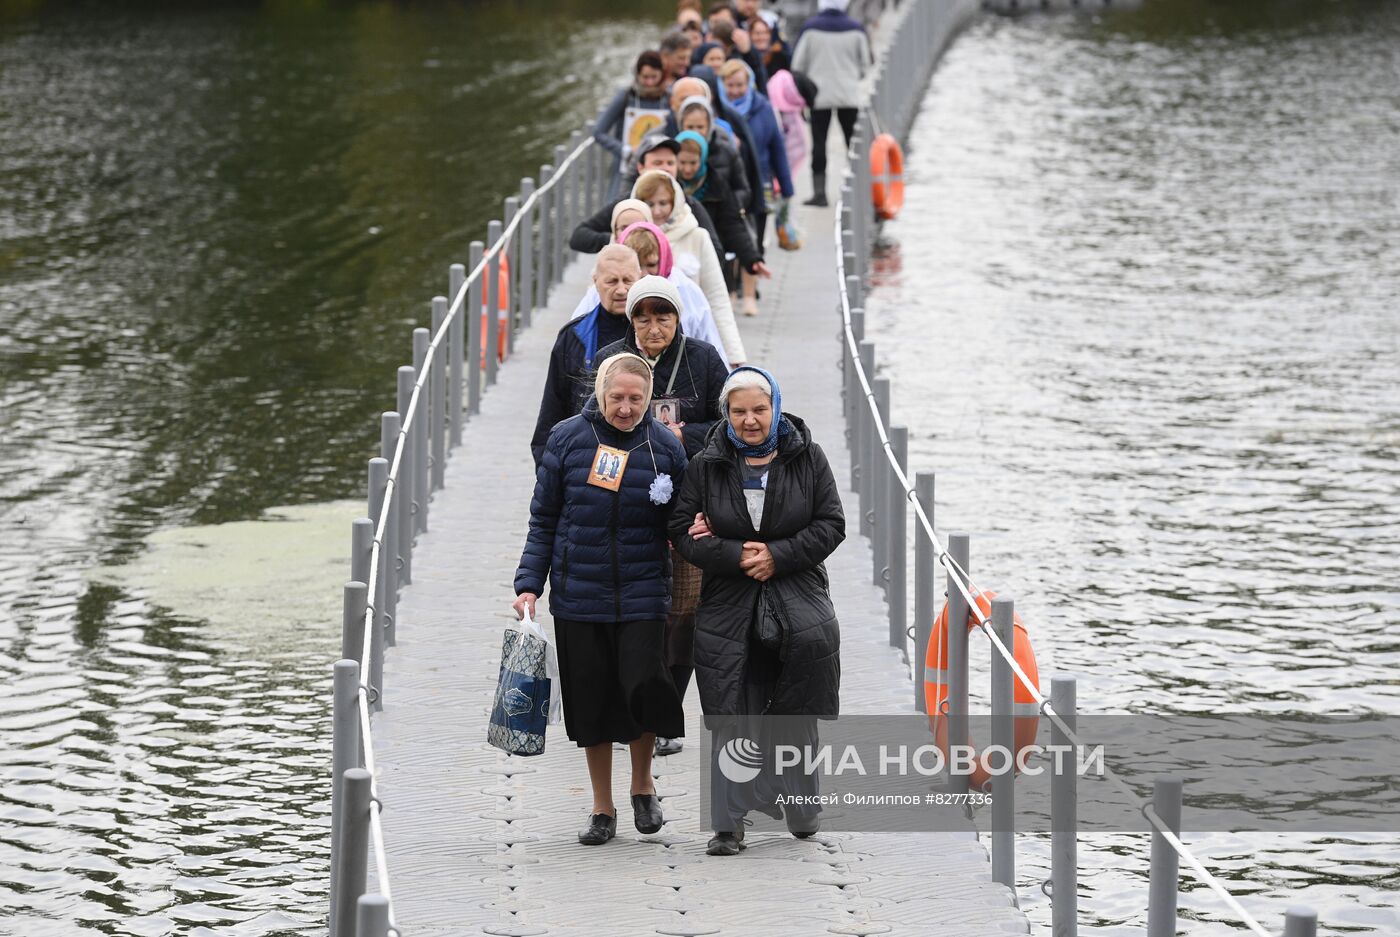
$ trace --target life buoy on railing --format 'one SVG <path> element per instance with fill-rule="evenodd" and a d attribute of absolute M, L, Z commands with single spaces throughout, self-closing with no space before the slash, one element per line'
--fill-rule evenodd
<path fill-rule="evenodd" d="M 880 133 L 871 144 L 869 162 L 871 180 L 871 194 L 873 205 L 880 219 L 889 220 L 896 217 L 904 204 L 903 159 L 902 151 L 896 139 L 888 133 Z"/>
<path fill-rule="evenodd" d="M 944 707 L 948 694 L 949 609 L 946 600 L 935 622 L 926 653 L 924 686 L 925 702 L 931 729 L 946 759 L 949 755 L 948 719 Z M 1040 715 L 1039 706 L 1030 689 L 1014 676 L 1014 737 L 1016 765 L 1020 766 L 1022 753 L 1035 743 Z M 1035 655 L 1026 628 L 1017 613 L 1013 616 L 1014 628 L 1013 655 L 1016 663 L 1039 689 L 1039 678 Z M 970 780 L 970 790 L 981 790 L 991 776 L 983 755 L 979 753 Z M 974 598 L 984 618 L 990 618 L 994 592 L 984 591 Z M 977 627 L 977 619 L 969 611 L 966 626 L 969 631 Z"/>
<path fill-rule="evenodd" d="M 507 355 L 507 334 L 509 310 L 509 297 L 510 267 L 508 258 L 503 251 L 499 256 L 499 270 L 497 280 L 497 292 L 498 302 L 497 307 L 498 333 L 497 352 L 498 362 L 505 362 Z M 487 353 L 489 330 L 488 309 L 484 298 L 481 313 L 481 353 L 484 358 Z"/>

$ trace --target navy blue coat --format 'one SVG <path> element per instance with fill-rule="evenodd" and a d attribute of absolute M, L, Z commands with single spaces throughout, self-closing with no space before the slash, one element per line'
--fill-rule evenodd
<path fill-rule="evenodd" d="M 670 563 L 667 521 L 688 465 L 685 452 L 673 434 L 646 414 L 636 428 L 623 434 L 605 421 L 594 398 L 589 400 L 582 413 L 558 423 L 550 432 L 539 464 L 526 543 L 514 581 L 515 593 L 541 594 L 548 576 L 550 613 L 556 618 L 593 622 L 662 621 L 670 610 Z M 616 493 L 587 483 L 598 443 L 631 452 Z M 672 492 L 663 504 L 652 503 L 649 491 L 658 474 L 671 476 Z"/>

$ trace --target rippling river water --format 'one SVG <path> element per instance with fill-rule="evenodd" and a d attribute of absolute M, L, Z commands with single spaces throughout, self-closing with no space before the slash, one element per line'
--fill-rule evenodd
<path fill-rule="evenodd" d="M 636 54 L 640 36 L 659 32 L 658 11 L 641 2 L 168 4 L 0 2 L 0 439 L 0 926 L 0 934 L 66 937 L 79 929 L 116 934 L 314 934 L 325 912 L 329 662 L 338 646 L 335 583 L 345 579 L 349 506 L 332 500 L 360 496 L 381 410 L 392 405 L 393 368 L 410 360 L 410 323 L 425 324 L 429 301 L 507 196 L 605 99 Z M 308 574 L 330 584 L 322 598 L 304 596 Z"/>
<path fill-rule="evenodd" d="M 937 74 L 909 144 L 905 211 L 883 230 L 869 330 L 894 389 L 894 420 L 911 426 L 911 466 L 936 470 L 938 527 L 973 531 L 973 574 L 982 585 L 1012 591 L 1034 637 L 1042 672 L 1078 672 L 1081 711 L 1400 712 L 1400 315 L 1400 7 L 1378 3 L 1207 3 L 1182 0 L 1109 15 L 985 20 L 955 42 Z M 1328 932 L 1399 932 L 1400 841 L 1391 837 L 1211 835 L 1188 838 L 1273 927 L 1291 897 L 1319 907 Z M 1086 919 L 1119 934 L 1140 933 L 1145 921 L 1146 837 L 1095 837 L 1084 878 Z M 1043 848 L 1024 850 L 1021 896 L 1041 921 L 1049 916 L 1036 884 L 1048 874 Z M 1216 922 L 1230 917 L 1203 888 L 1183 898 L 1190 915 Z M 1189 933 L 1230 933 L 1224 924 L 1194 924 Z"/>

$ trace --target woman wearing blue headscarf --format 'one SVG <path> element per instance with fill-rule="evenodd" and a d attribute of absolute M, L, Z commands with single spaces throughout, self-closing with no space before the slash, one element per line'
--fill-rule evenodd
<path fill-rule="evenodd" d="M 674 137 L 680 149 L 677 158 L 677 178 L 686 194 L 702 204 L 712 221 L 724 252 L 736 254 L 743 271 L 756 271 L 763 260 L 762 251 L 756 246 L 737 199 L 724 175 L 711 167 L 710 159 L 712 152 L 709 139 L 695 131 L 684 131 Z"/>
<path fill-rule="evenodd" d="M 835 479 L 826 457 L 801 418 L 783 412 L 778 382 L 764 370 L 746 365 L 732 372 L 721 390 L 720 405 L 726 419 L 715 424 L 703 450 L 691 460 L 669 525 L 672 542 L 683 557 L 703 570 L 703 583 L 695 623 L 693 661 L 702 707 L 713 735 L 712 758 L 719 758 L 733 743 L 756 739 L 769 755 L 774 732 L 796 733 L 798 745 L 815 738 L 815 719 L 836 717 L 839 710 L 839 630 L 823 562 L 844 539 L 845 518 Z M 815 807 L 775 807 L 775 793 L 815 793 L 802 788 L 816 783 L 812 776 L 775 778 L 770 769 L 748 784 L 730 784 L 723 770 L 711 770 L 711 855 L 736 855 L 743 847 L 743 824 L 748 810 L 786 816 L 788 828 L 802 839 L 817 829 Z M 809 717 L 765 722 L 756 716 Z"/>

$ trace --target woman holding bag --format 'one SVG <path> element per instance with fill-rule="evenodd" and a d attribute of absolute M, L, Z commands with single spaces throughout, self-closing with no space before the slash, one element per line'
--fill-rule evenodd
<path fill-rule="evenodd" d="M 593 798 L 588 822 L 577 838 L 582 845 L 601 845 L 616 835 L 616 813 L 612 791 L 612 747 L 615 742 L 630 744 L 632 801 L 635 827 L 642 833 L 657 833 L 664 821 L 650 771 L 656 734 L 673 737 L 685 734 L 682 706 L 663 660 L 664 627 L 670 604 L 667 522 L 676 485 L 686 465 L 685 451 L 672 432 L 652 419 L 648 409 L 652 391 L 652 369 L 636 354 L 624 353 L 607 358 L 598 368 L 594 390 L 582 413 L 560 422 L 550 431 L 538 469 L 527 538 L 515 579 L 517 615 L 534 617 L 536 601 L 549 577 L 567 736 L 585 751 Z"/>
<path fill-rule="evenodd" d="M 778 384 L 768 372 L 748 365 L 732 371 L 721 390 L 720 403 L 724 418 L 689 465 L 670 523 L 671 538 L 681 555 L 704 571 L 693 644 L 695 675 L 707 724 L 713 732 L 712 758 L 737 736 L 757 740 L 764 727 L 746 716 L 806 716 L 811 721 L 793 720 L 798 737 L 783 740 L 795 744 L 814 743 L 816 718 L 835 718 L 839 710 L 839 630 L 823 562 L 844 539 L 845 519 L 835 480 L 827 459 L 801 418 L 783 412 Z M 763 774 L 754 785 L 732 786 L 712 764 L 711 820 L 715 834 L 707 846 L 709 855 L 734 855 L 744 848 L 742 824 L 748 810 L 775 811 L 773 778 Z M 789 808 L 787 827 L 801 839 L 818 828 L 815 811 Z M 796 786 L 816 782 L 813 776 L 800 776 Z"/>

